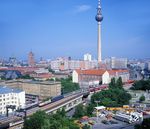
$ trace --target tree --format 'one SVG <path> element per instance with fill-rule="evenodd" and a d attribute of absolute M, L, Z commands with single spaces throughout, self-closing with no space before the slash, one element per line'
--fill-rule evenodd
<path fill-rule="evenodd" d="M 75 109 L 74 117 L 76 118 L 80 118 L 86 114 L 84 113 L 86 113 L 84 108 L 82 104 L 79 104 Z"/>
<path fill-rule="evenodd" d="M 39 111 L 37 112 L 30 117 L 30 118 L 25 120 L 24 124 L 24 128 L 22 129 L 39 129 L 43 128 L 43 125 L 47 126 L 48 122 L 48 117 L 46 113 L 42 111 Z"/>
<path fill-rule="evenodd" d="M 122 79 L 120 76 L 117 80 L 114 78 L 112 78 L 110 83 L 109 84 L 109 88 L 114 89 L 112 88 L 117 88 L 122 89 L 123 88 L 123 84 Z"/>
<path fill-rule="evenodd" d="M 116 82 L 115 78 L 111 78 L 111 82 L 109 84 L 109 88 L 115 88 L 116 84 Z"/>
<path fill-rule="evenodd" d="M 146 118 L 148 119 L 144 119 L 142 123 L 137 125 L 136 124 L 134 128 L 137 129 L 150 129 L 150 118 Z"/>
<path fill-rule="evenodd" d="M 66 79 L 61 79 L 62 90 L 63 94 L 75 91 L 75 90 L 79 90 L 80 88 L 78 83 L 74 83 L 72 82 L 72 78 L 70 77 Z"/>
<path fill-rule="evenodd" d="M 66 113 L 64 108 L 61 109 L 63 110 L 58 110 L 57 113 L 58 114 L 63 117 L 66 117 Z"/>
<path fill-rule="evenodd" d="M 94 109 L 95 105 L 93 104 L 89 104 L 86 108 L 86 116 L 92 116 L 93 114 Z"/>
<path fill-rule="evenodd" d="M 53 74 L 56 72 L 50 68 L 48 68 L 48 71 L 52 73 Z"/>
<path fill-rule="evenodd" d="M 116 87 L 117 88 L 111 88 L 107 90 L 104 90 L 98 93 L 95 93 L 91 98 L 91 103 L 95 104 L 95 101 L 100 101 L 100 104 L 108 107 L 113 106 L 113 107 L 122 106 L 128 104 L 129 104 L 129 100 L 131 99 L 131 95 L 127 93 L 124 89 L 120 89 Z"/>
<path fill-rule="evenodd" d="M 84 129 L 90 129 L 90 126 L 86 124 L 81 128 Z"/>
<path fill-rule="evenodd" d="M 30 119 L 26 119 L 24 123 L 24 128 L 22 129 L 79 129 L 79 127 L 74 123 L 72 119 L 68 119 L 64 114 L 64 110 L 60 111 L 60 110 L 55 114 L 47 115 L 45 112 L 41 111 L 39 111 L 34 114 L 30 117 L 28 118 Z"/>
<path fill-rule="evenodd" d="M 119 77 L 116 82 L 116 87 L 120 89 L 122 89 L 123 88 L 123 84 L 122 79 L 123 78 Z"/>
<path fill-rule="evenodd" d="M 145 101 L 145 96 L 143 94 L 139 99 L 140 103 L 141 102 Z"/>
<path fill-rule="evenodd" d="M 28 74 L 25 75 L 22 75 L 21 78 L 24 79 L 33 79 L 33 80 L 35 79 Z"/>
<path fill-rule="evenodd" d="M 144 90 L 142 91 L 150 90 L 150 79 L 146 80 L 143 80 L 137 81 L 132 85 L 131 89 L 134 90 Z"/>

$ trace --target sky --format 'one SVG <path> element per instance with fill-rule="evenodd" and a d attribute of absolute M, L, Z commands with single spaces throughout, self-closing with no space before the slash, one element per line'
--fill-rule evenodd
<path fill-rule="evenodd" d="M 95 19 L 97 4 L 98 0 L 0 0 L 0 58 L 8 59 L 10 56 L 14 56 L 18 59 L 27 59 L 27 55 L 31 50 L 35 55 L 36 59 L 40 59 L 42 57 L 46 59 L 54 59 L 58 57 L 66 57 L 70 56 L 74 59 L 82 59 L 84 54 L 88 53 L 92 54 L 93 58 L 97 58 L 97 23 Z M 115 57 L 140 58 L 149 58 L 150 56 L 149 49 L 150 51 L 150 0 L 101 0 L 102 12 L 104 18 L 102 22 L 102 58 Z"/>

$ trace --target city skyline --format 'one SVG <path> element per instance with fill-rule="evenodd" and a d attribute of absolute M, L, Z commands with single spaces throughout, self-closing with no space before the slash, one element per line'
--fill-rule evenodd
<path fill-rule="evenodd" d="M 55 58 L 61 56 L 70 56 L 74 58 L 82 58 L 84 53 L 91 53 L 96 59 L 97 51 L 97 24 L 94 19 L 96 14 L 97 0 L 92 1 L 88 0 L 84 0 L 82 1 L 78 0 L 74 1 L 67 0 L 61 1 L 52 1 L 44 0 L 46 1 L 34 0 L 32 1 L 28 0 L 24 1 L 14 0 L 13 2 L 10 0 L 6 1 L 2 0 L 0 3 L 0 46 L 1 44 L 0 53 L 0 58 L 7 58 L 11 56 L 14 56 L 20 59 L 27 59 L 27 54 L 31 49 L 35 55 L 36 59 L 41 57 L 48 58 Z M 148 48 L 150 48 L 149 37 L 150 32 L 148 28 L 150 25 L 150 18 L 148 17 L 150 13 L 149 7 L 150 1 L 146 0 L 143 2 L 139 0 L 135 0 L 131 1 L 127 0 L 125 1 L 113 0 L 101 0 L 102 7 L 102 12 L 105 20 L 102 24 L 102 59 L 113 56 L 117 57 L 138 58 L 149 58 L 148 52 Z"/>

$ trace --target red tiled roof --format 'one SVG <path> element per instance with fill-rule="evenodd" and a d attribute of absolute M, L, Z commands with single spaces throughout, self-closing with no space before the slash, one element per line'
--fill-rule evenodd
<path fill-rule="evenodd" d="M 92 75 L 101 75 L 102 76 L 105 72 L 107 70 L 101 69 L 92 69 L 88 70 L 77 70 L 75 71 L 79 74 Z"/>
<path fill-rule="evenodd" d="M 128 72 L 128 70 L 112 70 L 100 69 L 96 69 L 82 70 L 78 69 L 75 71 L 79 74 L 90 75 L 95 75 L 102 76 L 107 70 L 110 75 L 115 75 L 117 72 L 120 73 Z"/>

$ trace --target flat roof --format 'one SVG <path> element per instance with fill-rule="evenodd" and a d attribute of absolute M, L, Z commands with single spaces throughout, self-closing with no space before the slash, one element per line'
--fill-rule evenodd
<path fill-rule="evenodd" d="M 10 83 L 8 84 L 15 83 L 23 83 L 36 84 L 50 85 L 59 84 L 61 84 L 61 82 L 55 81 L 40 81 L 26 80 L 13 80 L 9 81 L 3 81 L 7 84 Z"/>
<path fill-rule="evenodd" d="M 101 110 L 107 108 L 103 106 L 98 106 L 100 107 L 95 107 L 96 110 Z"/>
<path fill-rule="evenodd" d="M 13 93 L 19 93 L 24 91 L 19 89 L 13 88 L 8 88 L 10 87 L 0 85 L 0 94 L 4 94 Z"/>

